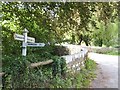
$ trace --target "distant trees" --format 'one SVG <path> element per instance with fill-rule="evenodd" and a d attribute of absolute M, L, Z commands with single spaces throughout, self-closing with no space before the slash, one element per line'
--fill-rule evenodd
<path fill-rule="evenodd" d="M 114 46 L 118 44 L 118 20 L 116 20 L 115 23 L 108 22 L 108 26 L 106 27 L 103 22 L 99 23 L 98 26 L 99 30 L 98 28 L 95 32 L 94 30 L 93 38 L 94 36 L 93 41 L 94 45 L 100 46 L 105 45 L 108 47 L 110 46 Z"/>
<path fill-rule="evenodd" d="M 116 43 L 117 45 L 117 42 L 116 42 L 118 37 L 117 33 L 118 34 L 117 30 L 118 32 L 118 21 L 119 23 L 118 18 L 118 3 L 108 2 L 110 3 L 98 3 L 97 10 L 98 8 L 98 12 L 96 12 L 96 16 L 93 17 L 96 19 L 98 30 L 97 28 L 94 32 L 94 36 L 93 34 L 94 38 L 94 44 L 100 46 L 105 45 L 109 47 L 110 46 L 115 45 L 115 41 Z"/>

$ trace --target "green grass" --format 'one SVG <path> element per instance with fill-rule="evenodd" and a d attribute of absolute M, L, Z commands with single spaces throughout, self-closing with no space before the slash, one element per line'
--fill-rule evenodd
<path fill-rule="evenodd" d="M 101 54 L 111 55 L 120 56 L 120 52 L 116 50 L 115 52 L 114 50 L 112 51 L 101 52 L 97 52 Z"/>
<path fill-rule="evenodd" d="M 110 51 L 112 52 L 108 52 L 104 54 L 111 55 L 115 55 L 120 56 L 120 52 L 118 51 Z"/>
<path fill-rule="evenodd" d="M 114 55 L 120 56 L 120 50 L 119 52 L 120 49 L 116 50 L 112 49 L 114 50 L 108 50 L 106 49 L 102 50 L 96 49 L 98 50 L 94 50 L 93 52 L 101 54 Z"/>
<path fill-rule="evenodd" d="M 69 73 L 71 72 L 68 73 L 66 78 L 64 79 L 60 79 L 58 76 L 56 81 L 55 79 L 56 82 L 51 86 L 57 88 L 55 87 L 69 88 L 89 88 L 89 86 L 91 82 L 96 76 L 95 72 L 97 65 L 96 64 L 93 60 L 89 59 L 88 58 L 85 62 L 85 67 L 83 68 L 79 71 L 75 73 Z"/>

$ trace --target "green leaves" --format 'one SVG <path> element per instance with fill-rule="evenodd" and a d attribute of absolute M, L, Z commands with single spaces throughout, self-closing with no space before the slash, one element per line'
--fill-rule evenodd
<path fill-rule="evenodd" d="M 96 68 L 96 62 L 90 59 L 87 59 L 85 63 L 85 68 L 88 70 L 95 70 Z"/>
<path fill-rule="evenodd" d="M 3 36 L 3 40 L 7 42 L 12 42 L 12 43 L 14 47 L 10 47 L 6 46 L 10 43 L 4 43 L 3 41 L 3 52 L 5 53 L 9 52 L 4 48 L 7 48 L 11 50 L 10 52 L 13 52 L 14 48 L 18 48 L 18 45 L 15 45 L 13 38 L 12 40 L 12 35 L 9 35 L 9 33 L 14 33 L 14 32 L 23 34 L 22 33 L 23 29 L 26 28 L 29 30 L 29 35 L 36 38 L 36 42 L 45 42 L 45 43 L 49 42 L 54 43 L 54 42 L 61 43 L 60 41 L 63 41 L 67 39 L 69 42 L 67 43 L 76 44 L 81 44 L 82 40 L 83 41 L 87 44 L 85 45 L 90 45 L 90 44 L 94 38 L 93 36 L 94 32 L 96 32 L 99 26 L 97 23 L 105 22 L 104 23 L 105 27 L 110 22 L 115 22 L 115 20 L 118 16 L 118 3 L 114 2 L 101 2 L 103 3 L 95 2 L 65 2 L 67 3 L 59 2 L 3 2 L 2 5 L 2 11 L 3 15 L 2 20 L 2 32 L 4 32 Z M 82 38 L 81 36 L 82 34 Z"/>
<path fill-rule="evenodd" d="M 66 67 L 66 61 L 61 57 L 55 56 L 53 57 L 52 58 L 53 62 L 54 60 L 53 65 L 53 76 L 65 76 L 67 68 Z"/>
<path fill-rule="evenodd" d="M 97 24 L 99 29 L 96 29 L 93 34 L 93 36 L 94 40 L 93 38 L 94 45 L 99 46 L 106 45 L 107 47 L 112 46 L 114 46 L 118 44 L 118 20 L 115 20 L 115 23 L 112 23 L 109 21 L 106 26 L 105 26 L 104 22 L 99 22 L 101 23 L 98 22 Z"/>

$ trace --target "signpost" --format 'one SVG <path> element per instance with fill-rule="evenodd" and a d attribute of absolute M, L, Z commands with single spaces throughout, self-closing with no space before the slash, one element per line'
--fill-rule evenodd
<path fill-rule="evenodd" d="M 35 38 L 31 37 L 29 37 L 27 36 L 28 30 L 26 29 L 24 29 L 23 35 L 18 34 L 14 34 L 14 39 L 17 40 L 22 41 L 22 56 L 26 56 L 27 52 L 27 46 L 34 47 L 44 47 L 46 45 L 43 43 L 35 43 Z M 30 43 L 27 43 L 28 42 Z"/>
<path fill-rule="evenodd" d="M 44 47 L 46 45 L 43 43 L 27 43 L 26 42 L 27 46 L 34 47 Z"/>
<path fill-rule="evenodd" d="M 14 34 L 14 39 L 17 40 L 24 41 L 24 36 L 19 34 Z M 27 37 L 27 42 L 34 43 L 35 42 L 35 38 L 29 37 Z"/>
<path fill-rule="evenodd" d="M 22 55 L 25 56 L 26 56 L 27 50 L 27 46 L 25 45 L 27 42 L 27 36 L 28 30 L 26 29 L 24 29 L 23 36 L 24 36 L 24 40 L 22 44 Z"/>

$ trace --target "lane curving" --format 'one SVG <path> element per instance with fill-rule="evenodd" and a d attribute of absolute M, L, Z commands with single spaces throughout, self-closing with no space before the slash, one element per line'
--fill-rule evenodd
<path fill-rule="evenodd" d="M 90 53 L 89 52 L 88 57 L 93 60 L 98 64 L 97 67 L 98 65 L 96 72 L 97 76 L 92 82 L 90 88 L 118 88 L 118 56 L 108 55 L 94 53 Z"/>

